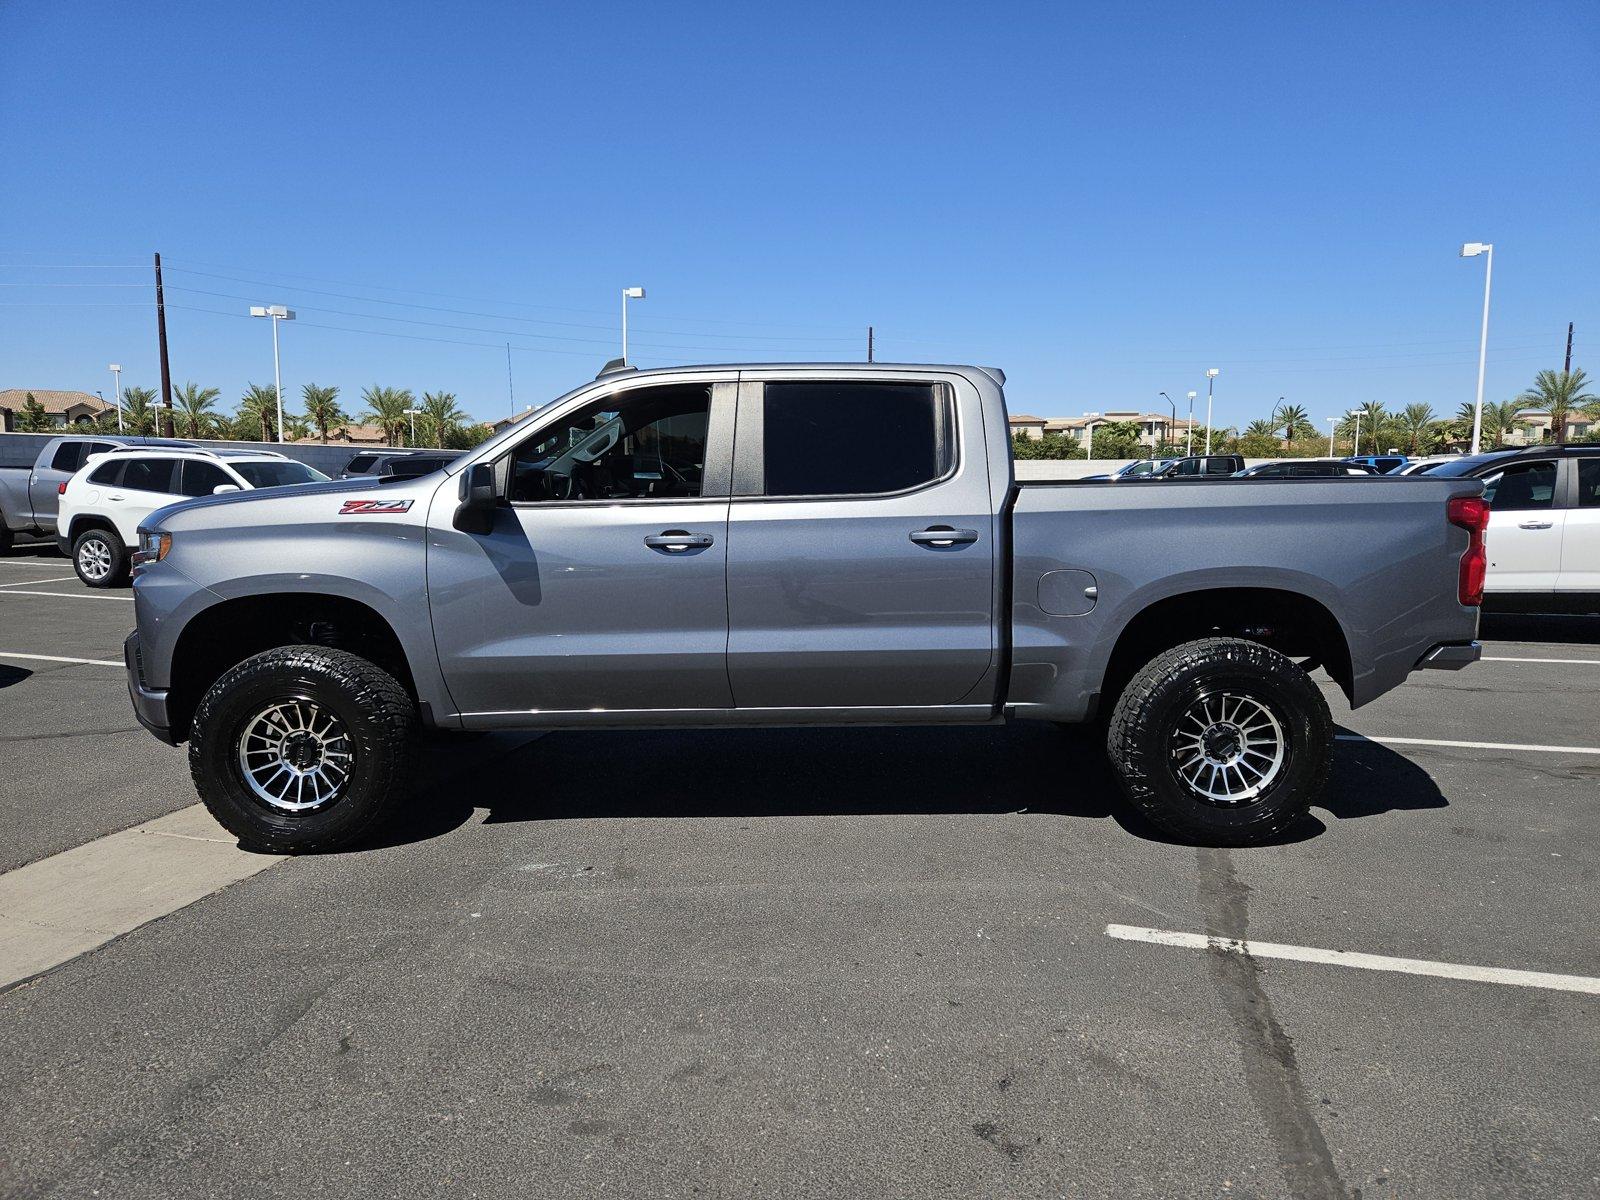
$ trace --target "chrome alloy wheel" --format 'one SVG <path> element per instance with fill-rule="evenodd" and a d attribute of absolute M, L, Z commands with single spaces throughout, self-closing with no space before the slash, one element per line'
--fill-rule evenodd
<path fill-rule="evenodd" d="M 1171 764 L 1178 778 L 1198 800 L 1221 806 L 1237 806 L 1256 799 L 1277 777 L 1284 767 L 1287 747 L 1283 726 L 1269 708 L 1251 697 L 1223 692 L 1201 696 L 1184 711 L 1170 739 Z"/>
<path fill-rule="evenodd" d="M 112 556 L 111 549 L 106 542 L 98 538 L 87 538 L 79 545 L 77 553 L 77 567 L 85 578 L 96 581 L 103 580 L 110 575 L 112 567 Z"/>
<path fill-rule="evenodd" d="M 310 700 L 288 700 L 271 704 L 246 722 L 238 741 L 237 755 L 241 776 L 255 796 L 274 809 L 297 813 L 324 805 L 338 798 L 348 781 L 354 760 L 354 747 L 342 720 Z"/>

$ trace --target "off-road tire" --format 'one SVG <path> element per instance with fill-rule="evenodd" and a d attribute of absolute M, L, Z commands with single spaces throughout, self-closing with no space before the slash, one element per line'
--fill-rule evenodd
<path fill-rule="evenodd" d="M 299 854 L 332 851 L 358 843 L 391 819 L 406 797 L 418 733 L 416 705 L 396 678 L 369 661 L 344 651 L 309 644 L 272 649 L 247 659 L 226 671 L 201 698 L 192 722 L 189 757 L 193 784 L 212 815 L 248 849 L 272 853 Z M 308 700 L 336 715 L 346 726 L 354 755 L 348 778 L 339 794 L 322 808 L 287 813 L 267 805 L 248 786 L 238 764 L 238 744 L 249 721 L 269 705 L 287 700 Z"/>
<path fill-rule="evenodd" d="M 1161 653 L 1136 673 L 1118 698 L 1107 728 L 1106 749 L 1131 804 L 1156 826 L 1188 843 L 1219 846 L 1243 846 L 1270 842 L 1300 822 L 1325 789 L 1331 765 L 1333 725 L 1326 701 L 1307 673 L 1290 659 L 1260 643 L 1221 637 L 1191 641 Z M 1188 787 L 1178 773 L 1172 743 L 1179 723 L 1195 701 L 1224 692 L 1249 698 L 1269 708 L 1281 726 L 1286 757 L 1277 773 L 1255 798 L 1229 806 L 1204 800 Z"/>
<path fill-rule="evenodd" d="M 75 572 L 80 580 L 87 586 L 94 588 L 109 588 L 120 585 L 127 579 L 129 566 L 129 554 L 119 535 L 114 531 L 96 527 L 84 531 L 73 541 L 72 560 Z M 97 542 L 104 546 L 110 565 L 108 573 L 103 577 L 97 579 L 85 573 L 81 559 L 82 548 L 89 542 Z"/>

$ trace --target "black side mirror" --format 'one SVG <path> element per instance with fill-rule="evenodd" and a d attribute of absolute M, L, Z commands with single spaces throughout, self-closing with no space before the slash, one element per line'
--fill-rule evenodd
<path fill-rule="evenodd" d="M 471 466 L 460 476 L 459 491 L 459 504 L 453 519 L 453 526 L 462 532 L 486 534 L 492 530 L 497 502 L 493 463 L 479 463 Z"/>

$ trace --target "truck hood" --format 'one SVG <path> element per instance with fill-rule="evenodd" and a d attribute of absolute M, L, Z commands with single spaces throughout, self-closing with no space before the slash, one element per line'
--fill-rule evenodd
<path fill-rule="evenodd" d="M 375 499 L 392 500 L 410 499 L 419 503 L 439 485 L 431 475 L 382 486 L 374 479 L 332 480 L 320 483 L 296 484 L 226 493 L 183 500 L 154 511 L 140 524 L 144 528 L 158 530 L 175 514 L 189 515 L 205 509 L 225 509 L 240 505 L 271 504 L 276 501 L 304 499 L 318 496 L 355 493 Z M 212 524 L 225 525 L 247 518 L 245 512 L 214 513 Z"/>

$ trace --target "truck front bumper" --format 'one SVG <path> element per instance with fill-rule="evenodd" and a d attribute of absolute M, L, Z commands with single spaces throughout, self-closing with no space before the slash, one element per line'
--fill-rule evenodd
<path fill-rule="evenodd" d="M 1479 660 L 1482 653 L 1482 646 L 1477 640 L 1464 643 L 1445 643 L 1434 646 L 1417 663 L 1417 669 L 1458 670 Z"/>
<path fill-rule="evenodd" d="M 171 731 L 167 703 L 168 691 L 148 689 L 144 684 L 138 631 L 134 630 L 125 640 L 123 649 L 130 696 L 135 715 L 141 725 L 166 744 L 173 745 L 178 744 Z"/>

